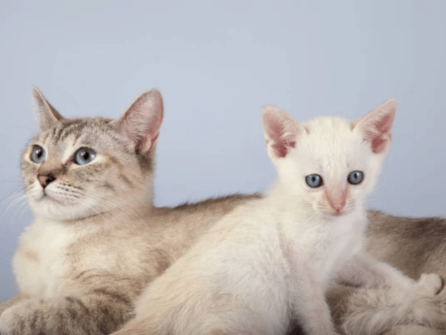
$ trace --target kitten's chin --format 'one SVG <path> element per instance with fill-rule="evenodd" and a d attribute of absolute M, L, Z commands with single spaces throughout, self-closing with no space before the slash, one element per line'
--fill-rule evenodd
<path fill-rule="evenodd" d="M 316 208 L 315 211 L 321 215 L 328 218 L 338 218 L 346 216 L 354 212 L 355 208 L 354 208 L 350 207 L 352 208 L 347 208 L 339 212 L 336 212 L 336 211 L 332 209 L 322 208 Z"/>

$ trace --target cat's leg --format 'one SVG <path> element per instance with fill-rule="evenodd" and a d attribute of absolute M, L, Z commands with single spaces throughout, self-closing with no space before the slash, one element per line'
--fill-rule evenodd
<path fill-rule="evenodd" d="M 99 282 L 97 286 L 90 286 L 89 290 L 82 294 L 80 289 L 72 286 L 64 291 L 78 292 L 63 297 L 46 300 L 38 300 L 32 299 L 20 302 L 4 311 L 0 317 L 0 335 L 32 335 L 37 334 L 54 335 L 102 335 L 112 333 L 132 317 L 134 295 L 130 294 L 128 289 L 123 283 L 115 282 L 109 276 L 106 281 Z"/>
<path fill-rule="evenodd" d="M 6 310 L 0 317 L 0 335 L 22 335 L 45 334 L 70 335 L 68 334 L 91 335 L 99 335 L 108 334 L 115 330 L 122 324 L 129 319 L 131 311 L 131 304 L 123 297 L 119 297 L 113 293 L 114 297 L 105 295 L 101 295 L 80 297 L 67 297 L 60 299 L 46 301 L 30 300 L 20 303 Z"/>
<path fill-rule="evenodd" d="M 21 293 L 2 303 L 0 303 L 0 315 L 7 309 L 21 302 L 25 301 L 29 299 L 28 296 L 22 293 Z"/>
<path fill-rule="evenodd" d="M 327 292 L 327 299 L 331 309 L 334 321 L 343 334 L 352 335 L 362 334 L 367 335 L 380 335 L 387 331 L 392 331 L 396 325 L 420 325 L 441 330 L 445 334 L 446 326 L 446 290 L 435 296 L 433 292 L 435 286 L 428 283 L 432 277 L 423 275 L 419 282 L 415 283 L 411 290 L 406 290 L 388 287 L 373 289 L 356 288 L 343 285 L 332 285 Z M 430 287 L 430 296 L 425 289 Z"/>
<path fill-rule="evenodd" d="M 444 335 L 444 331 L 420 326 L 412 325 L 409 325 L 405 326 L 397 326 L 386 332 L 382 335 Z"/>

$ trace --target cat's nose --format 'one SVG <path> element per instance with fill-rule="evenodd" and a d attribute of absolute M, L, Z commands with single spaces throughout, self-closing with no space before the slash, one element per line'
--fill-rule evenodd
<path fill-rule="evenodd" d="M 50 174 L 46 175 L 40 175 L 39 174 L 38 179 L 42 187 L 43 188 L 44 188 L 48 185 L 55 180 L 56 180 L 56 178 L 53 174 Z"/>

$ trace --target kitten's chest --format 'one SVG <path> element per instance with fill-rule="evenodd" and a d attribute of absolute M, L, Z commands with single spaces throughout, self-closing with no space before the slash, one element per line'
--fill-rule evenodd
<path fill-rule="evenodd" d="M 365 219 L 361 217 L 354 217 L 348 220 L 343 220 L 326 226 L 312 227 L 309 231 L 305 243 L 307 256 L 311 265 L 312 270 L 322 283 L 327 284 L 336 274 L 345 263 L 356 253 L 362 248 L 363 239 L 363 235 L 366 223 Z"/>
<path fill-rule="evenodd" d="M 44 298 L 49 298 L 55 295 L 59 287 L 63 281 L 68 275 L 72 269 L 72 263 L 69 250 L 71 244 L 75 241 L 77 237 L 74 231 L 73 227 L 49 223 L 42 224 L 36 223 L 29 227 L 22 235 L 19 246 L 14 256 L 13 265 L 16 278 L 20 290 L 33 297 Z"/>

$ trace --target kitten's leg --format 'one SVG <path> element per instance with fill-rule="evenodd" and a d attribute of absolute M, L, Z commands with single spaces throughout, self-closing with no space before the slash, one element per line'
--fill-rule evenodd
<path fill-rule="evenodd" d="M 325 293 L 322 286 L 313 274 L 311 267 L 304 265 L 296 256 L 294 262 L 290 265 L 291 277 L 290 288 L 290 294 L 292 309 L 294 316 L 298 321 L 305 333 L 309 335 L 332 335 L 337 334 L 334 328 L 328 305 L 325 299 Z"/>
<path fill-rule="evenodd" d="M 405 289 L 409 289 L 415 284 L 414 280 L 406 276 L 400 271 L 388 264 L 380 261 L 363 252 L 353 256 L 341 270 L 338 274 L 337 282 L 343 282 L 354 285 L 369 288 L 374 287 L 387 286 Z M 425 280 L 426 288 L 426 294 L 430 295 L 439 293 L 443 286 L 443 282 L 440 276 L 433 274 L 429 274 L 429 280 Z"/>
<path fill-rule="evenodd" d="M 20 293 L 14 297 L 2 303 L 0 303 L 0 315 L 7 309 L 19 303 L 29 299 L 28 296 L 22 293 Z"/>

